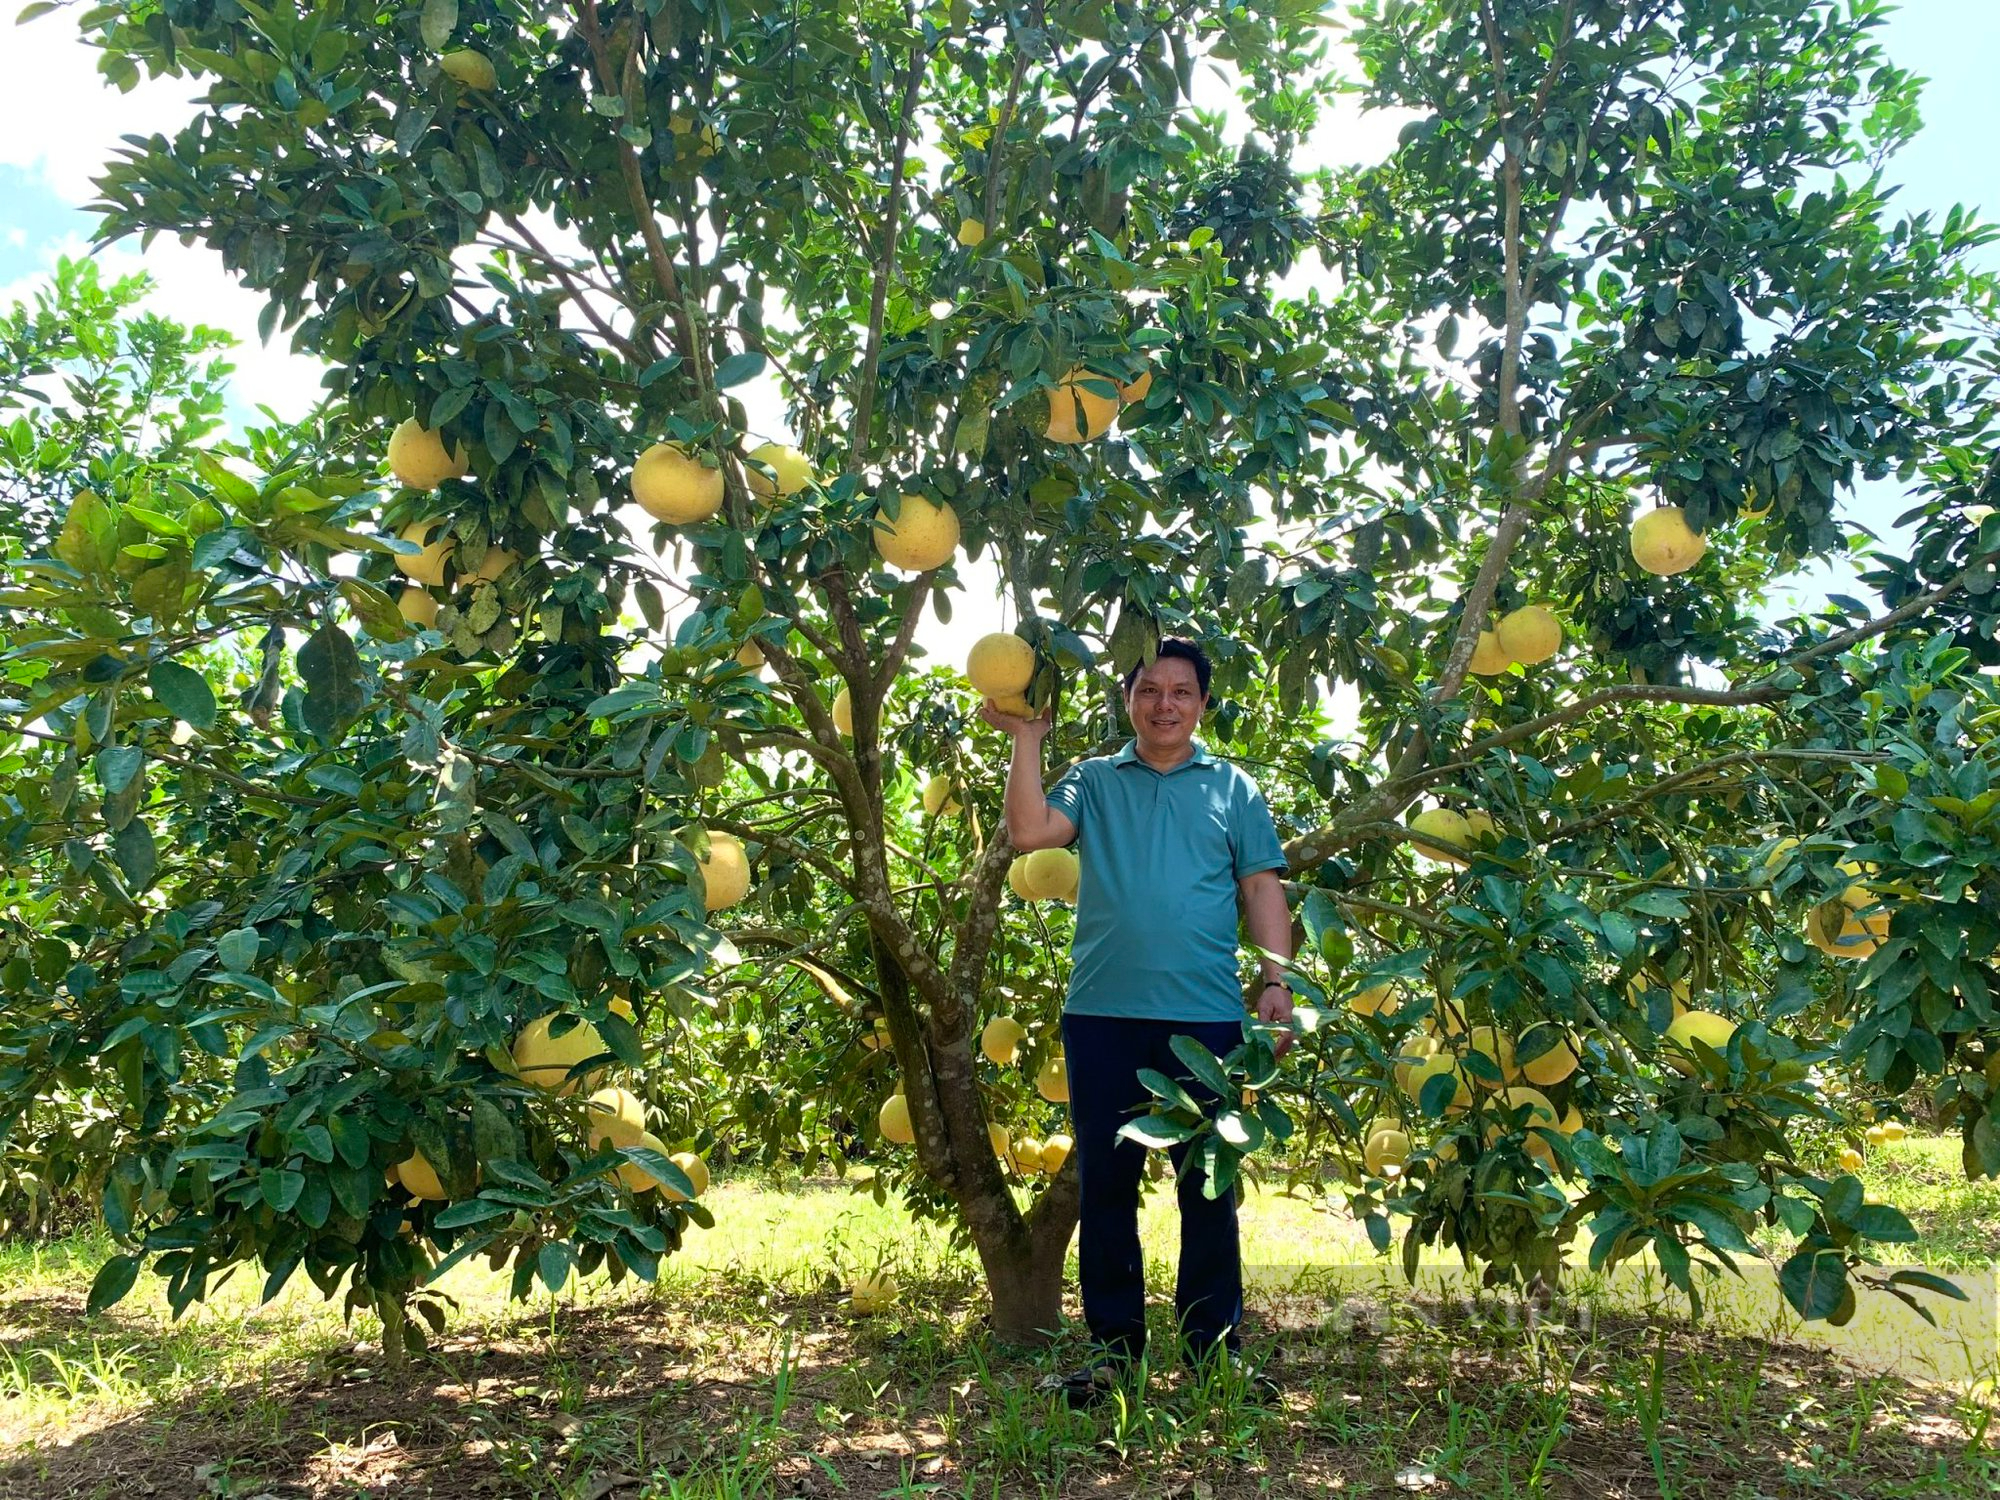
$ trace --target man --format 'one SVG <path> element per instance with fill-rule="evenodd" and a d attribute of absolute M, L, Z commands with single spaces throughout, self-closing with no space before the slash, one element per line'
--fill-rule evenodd
<path fill-rule="evenodd" d="M 1071 977 L 1062 1021 L 1081 1194 L 1079 1255 L 1082 1302 L 1099 1360 L 1052 1383 L 1074 1405 L 1088 1405 L 1107 1394 L 1145 1349 L 1144 1280 L 1137 1217 L 1146 1150 L 1116 1134 L 1151 1097 L 1136 1075 L 1146 1067 L 1180 1079 L 1198 1099 L 1211 1100 L 1170 1049 L 1173 1036 L 1186 1034 L 1220 1057 L 1243 1039 L 1244 1005 L 1238 969 L 1238 906 L 1253 942 L 1273 955 L 1291 955 L 1290 921 L 1280 876 L 1286 862 L 1266 803 L 1248 774 L 1207 754 L 1192 738 L 1209 701 L 1210 662 L 1195 643 L 1167 638 L 1152 663 L 1132 668 L 1122 681 L 1133 740 L 1114 755 L 1082 761 L 1045 796 L 1040 748 L 1051 724 L 984 709 L 985 720 L 1014 738 L 1004 803 L 1009 838 L 1020 851 L 1080 844 L 1081 868 Z M 1236 1360 L 1242 1307 L 1241 1263 L 1234 1191 L 1207 1198 L 1199 1168 L 1178 1177 L 1181 1244 L 1175 1305 L 1185 1354 L 1196 1360 L 1223 1351 Z M 1261 1022 L 1289 1026 L 1294 1004 L 1280 963 L 1263 958 L 1253 1007 Z M 1185 1142 L 1170 1151 L 1178 1173 L 1190 1148 Z"/>

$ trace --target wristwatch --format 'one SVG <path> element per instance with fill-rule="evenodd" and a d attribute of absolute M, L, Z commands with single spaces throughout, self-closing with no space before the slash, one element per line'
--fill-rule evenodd
<path fill-rule="evenodd" d="M 1277 987 L 1284 988 L 1288 994 L 1295 994 L 1288 981 L 1281 979 L 1269 979 L 1264 982 L 1262 989 Z"/>

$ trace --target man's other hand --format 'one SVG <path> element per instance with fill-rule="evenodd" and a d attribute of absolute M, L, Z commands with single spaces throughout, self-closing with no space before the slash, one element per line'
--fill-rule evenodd
<path fill-rule="evenodd" d="M 1268 1025 L 1287 1028 L 1271 1038 L 1274 1057 L 1281 1060 L 1297 1040 L 1290 1028 L 1293 1022 L 1294 1000 L 1289 990 L 1279 986 L 1268 986 L 1260 993 L 1256 1011 L 1258 1020 Z"/>

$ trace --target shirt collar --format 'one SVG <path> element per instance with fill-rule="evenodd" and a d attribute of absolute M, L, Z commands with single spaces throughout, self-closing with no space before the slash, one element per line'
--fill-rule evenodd
<path fill-rule="evenodd" d="M 1218 763 L 1197 739 L 1190 742 L 1193 753 L 1190 758 L 1166 773 L 1154 773 L 1170 775 L 1195 767 L 1211 767 Z M 1137 765 L 1149 770 L 1154 770 L 1138 756 L 1135 738 L 1130 740 L 1110 758 L 1115 767 Z"/>

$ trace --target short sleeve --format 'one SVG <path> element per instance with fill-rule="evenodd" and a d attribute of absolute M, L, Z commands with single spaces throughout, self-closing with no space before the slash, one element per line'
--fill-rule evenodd
<path fill-rule="evenodd" d="M 1235 861 L 1235 877 L 1239 880 L 1260 871 L 1286 868 L 1288 863 L 1267 804 L 1261 792 L 1249 777 L 1238 772 L 1236 793 L 1232 798 L 1232 818 L 1231 839 Z"/>
<path fill-rule="evenodd" d="M 1081 835 L 1085 825 L 1085 810 L 1088 802 L 1085 769 L 1086 763 L 1080 762 L 1065 773 L 1047 795 L 1048 807 L 1068 819 Z"/>

